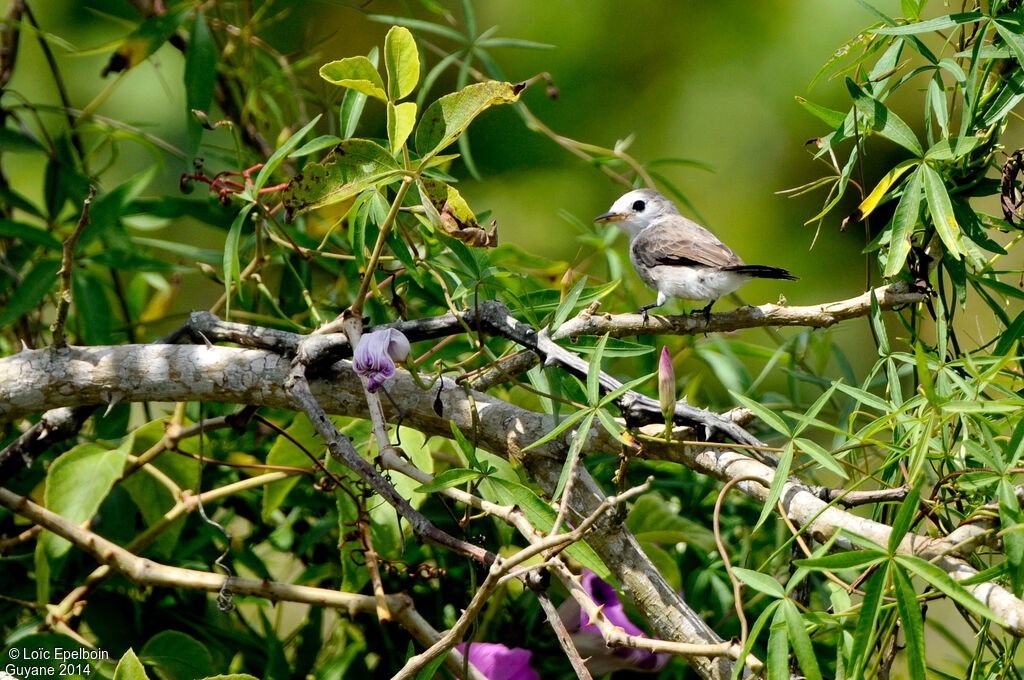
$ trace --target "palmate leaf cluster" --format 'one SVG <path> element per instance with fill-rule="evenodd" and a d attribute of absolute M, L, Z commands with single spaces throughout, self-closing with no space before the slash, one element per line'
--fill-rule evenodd
<path fill-rule="evenodd" d="M 939 568 L 898 550 L 909 533 L 947 534 L 990 502 L 1001 523 L 1000 546 L 976 550 L 968 559 L 985 577 L 1024 593 L 1023 518 L 1015 486 L 1024 449 L 1019 338 L 1024 328 L 1016 270 L 1002 264 L 1018 237 L 1016 216 L 992 216 L 988 196 L 1019 204 L 1019 181 L 1002 178 L 1005 133 L 1024 94 L 1022 10 L 1006 0 L 952 14 L 908 0 L 899 18 L 880 15 L 821 70 L 843 79 L 849 99 L 846 111 L 799 101 L 828 127 L 813 151 L 831 170 L 811 187 L 828 189 L 818 228 L 834 228 L 844 197 L 859 191 L 859 204 L 845 222 L 866 224 L 863 246 L 877 276 L 935 288 L 930 304 L 870 317 L 877 359 L 859 374 L 827 330 L 778 335 L 768 348 L 740 335 L 660 339 L 673 349 L 681 394 L 702 407 L 745 406 L 779 456 L 778 474 L 762 506 L 729 492 L 718 518 L 732 570 L 717 551 L 712 518 L 721 483 L 671 463 L 586 454 L 591 431 L 631 440 L 597 377 L 606 368 L 631 389 L 654 389 L 654 341 L 603 337 L 563 343 L 592 361 L 587 380 L 538 366 L 489 390 L 501 399 L 563 419 L 536 446 L 576 431 L 558 487 L 548 499 L 517 463 L 495 456 L 453 425 L 449 438 L 431 437 L 392 421 L 392 435 L 412 462 L 435 477 L 425 484 L 394 476 L 399 492 L 441 528 L 504 554 L 522 543 L 509 527 L 443 498 L 437 492 L 457 486 L 498 504 L 517 506 L 540 531 L 552 530 L 572 464 L 585 465 L 608 490 L 655 478 L 654 487 L 619 516 L 672 587 L 724 638 L 742 634 L 729 576 L 741 581 L 748 649 L 766 662 L 766 677 L 875 678 L 898 658 L 908 677 L 1013 677 L 1017 642 L 999 628 L 997 616 Z M 365 297 L 363 313 L 371 324 L 426 318 L 500 299 L 520 321 L 551 332 L 594 301 L 629 303 L 613 233 L 569 215 L 587 252 L 573 263 L 553 261 L 504 242 L 489 213 L 472 208 L 458 189 L 457 175 L 475 170 L 465 130 L 492 106 L 511 106 L 536 130 L 523 98 L 534 78 L 507 83 L 490 49 L 543 46 L 478 30 L 470 2 L 461 3 L 462 33 L 432 1 L 416 7 L 431 19 L 377 16 L 387 31 L 377 49 L 326 63 L 312 55 L 287 56 L 226 27 L 247 26 L 254 36 L 273 28 L 273 14 L 220 3 L 173 3 L 166 15 L 143 17 L 112 53 L 110 73 L 137 68 L 166 43 L 183 42 L 186 150 L 130 125 L 89 113 L 53 125 L 44 106 L 3 99 L 3 150 L 45 156 L 39 201 L 1 185 L 0 347 L 5 355 L 49 344 L 63 240 L 77 223 L 90 184 L 101 187 L 75 253 L 69 333 L 73 343 L 95 345 L 152 341 L 181 321 L 192 296 L 233 320 L 307 333 Z M 75 522 L 159 562 L 219 572 L 222 554 L 232 573 L 354 592 L 371 592 L 367 539 L 381 560 L 383 590 L 408 593 L 438 629 L 452 625 L 483 575 L 464 559 L 417 541 L 407 523 L 330 456 L 305 416 L 264 410 L 231 428 L 184 440 L 143 466 L 166 433 L 235 412 L 221 404 L 129 405 L 112 398 L 75 440 L 54 447 L 7 484 Z M 92 592 L 79 613 L 71 596 L 96 568 L 94 561 L 48 531 L 3 545 L 0 623 L 10 645 L 74 646 L 60 622 L 121 660 L 116 676 L 194 678 L 228 672 L 272 679 L 394 673 L 416 649 L 400 627 L 315 607 L 303 610 L 238 596 L 236 613 L 188 589 L 144 589 L 117 575 Z M 840 553 L 804 538 L 809 556 L 776 512 L 788 476 L 851 490 L 908 487 L 905 501 L 870 505 L 862 514 L 894 527 L 888 546 L 844 534 L 859 550 Z M 475 638 L 528 648 L 543 678 L 572 675 L 531 594 L 515 583 L 502 590 L 480 619 Z M 416 346 L 423 374 L 473 379 L 522 348 L 469 328 L 454 340 Z M 584 146 L 594 167 L 680 195 L 653 169 L 672 161 L 635 163 L 626 140 L 610 150 Z M 116 161 L 129 145 L 188 169 L 181 188 L 210 191 L 196 197 L 161 188 L 157 168 L 122 178 Z M 363 454 L 374 455 L 370 423 L 338 416 L 333 421 Z M 566 550 L 571 562 L 611 580 L 611 572 L 591 546 L 579 542 Z M 218 247 L 202 247 L 166 228 L 186 219 L 212 230 Z M 183 509 L 181 491 L 213 490 L 204 511 L 216 524 Z M 982 339 L 958 321 L 957 310 L 978 308 L 988 317 Z M 891 167 L 865 169 L 864 161 L 880 148 L 897 153 Z M 954 660 L 926 645 L 936 634 L 950 642 Z M 27 529 L 2 512 L 5 540 Z M 454 92 L 436 92 L 448 70 L 455 72 Z M 678 678 L 686 664 L 676 659 L 662 674 Z M 101 663 L 94 672 L 114 677 L 115 666 Z M 20 433 L 5 423 L 4 446 Z"/>

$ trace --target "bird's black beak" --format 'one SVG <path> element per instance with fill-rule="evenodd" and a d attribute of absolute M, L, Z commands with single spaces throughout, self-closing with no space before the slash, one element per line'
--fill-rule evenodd
<path fill-rule="evenodd" d="M 603 223 L 616 222 L 625 219 L 626 215 L 621 213 L 610 212 L 594 218 L 593 223 Z"/>

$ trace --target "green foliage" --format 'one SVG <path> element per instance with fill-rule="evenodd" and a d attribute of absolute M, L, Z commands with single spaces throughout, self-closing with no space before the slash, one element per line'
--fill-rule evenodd
<path fill-rule="evenodd" d="M 797 98 L 824 130 L 814 151 L 829 172 L 800 189 L 827 192 L 814 222 L 834 228 L 840 210 L 865 227 L 863 240 L 842 257 L 866 256 L 872 277 L 933 288 L 930 303 L 886 313 L 875 295 L 866 321 L 874 346 L 842 349 L 833 330 L 785 330 L 756 345 L 752 332 L 677 339 L 586 337 L 560 343 L 591 362 L 585 380 L 543 366 L 489 388 L 488 395 L 552 417 L 547 433 L 521 450 L 561 441 L 567 454 L 554 492 L 547 496 L 516 461 L 497 457 L 469 428 L 431 437 L 393 418 L 392 439 L 429 482 L 387 473 L 403 497 L 449 534 L 507 555 L 524 543 L 510 528 L 444 495 L 455 488 L 518 510 L 541 532 L 553 530 L 572 467 L 585 466 L 605 489 L 626 488 L 654 476 L 653 488 L 619 515 L 666 581 L 724 638 L 742 635 L 731 580 L 740 581 L 746 650 L 764 660 L 768 678 L 874 677 L 888 671 L 892 649 L 910 677 L 1015 678 L 1016 643 L 998 628 L 1000 618 L 943 569 L 900 550 L 904 538 L 998 517 L 1001 547 L 974 550 L 964 560 L 1017 595 L 1024 593 L 1024 517 L 1017 492 L 1024 446 L 1020 268 L 1011 257 L 1020 235 L 1020 179 L 1004 161 L 1024 92 L 1022 21 L 1016 2 L 992 2 L 951 14 L 940 4 L 903 0 L 899 19 L 873 11 L 875 22 L 835 52 L 811 84 L 837 77 L 844 103 L 837 109 Z M 466 132 L 494 106 L 518 112 L 500 123 L 546 130 L 521 98 L 534 79 L 506 80 L 495 57 L 502 49 L 547 47 L 479 29 L 471 2 L 462 3 L 461 23 L 427 0 L 421 8 L 439 19 L 370 16 L 389 28 L 371 52 L 321 64 L 321 56 L 276 52 L 274 12 L 246 12 L 242 3 L 174 3 L 166 15 L 140 18 L 114 48 L 111 71 L 134 69 L 167 45 L 183 51 L 184 150 L 150 132 L 96 113 L 103 100 L 67 111 L 4 96 L 0 113 L 0 150 L 32 158 L 37 189 L 22 196 L 0 176 L 0 353 L 50 344 L 63 242 L 75 229 L 90 184 L 100 189 L 75 252 L 68 333 L 73 344 L 140 343 L 157 339 L 199 305 L 248 323 L 308 332 L 354 307 L 373 324 L 430 317 L 500 299 L 515 318 L 551 334 L 596 301 L 622 312 L 636 288 L 615 229 L 565 214 L 581 252 L 570 263 L 499 241 L 498 225 L 457 178 L 477 173 Z M 357 593 L 409 593 L 421 615 L 439 629 L 452 625 L 481 575 L 462 558 L 418 540 L 408 523 L 332 457 L 306 417 L 262 408 L 256 418 L 227 404 L 125 405 L 111 392 L 109 414 L 101 408 L 72 440 L 54 446 L 5 485 L 134 553 L 172 566 L 223 573 L 222 553 L 233 575 Z M 4 511 L 0 625 L 9 645 L 46 649 L 78 643 L 55 633 L 66 619 L 79 636 L 121 659 L 93 665 L 106 678 L 323 678 L 394 674 L 407 656 L 409 632 L 371 618 L 236 595 L 237 612 L 219 609 L 215 594 L 99 578 L 91 592 L 66 599 L 95 574 L 96 561 L 46 530 L 33 536 Z M 652 390 L 657 345 L 671 345 L 679 395 L 704 408 L 746 407 L 779 458 L 777 474 L 760 505 L 731 489 L 717 516 L 731 570 L 718 553 L 713 518 L 721 484 L 675 464 L 631 456 L 639 436 L 628 432 L 614 403 L 626 390 Z M 912 488 L 902 503 L 878 502 L 855 512 L 893 528 L 886 546 L 846 532 L 824 546 L 803 535 L 810 557 L 776 513 L 790 479 L 853 491 Z M 533 649 L 542 677 L 572 677 L 533 597 L 511 585 L 501 589 L 480 619 L 480 636 Z M 467 385 L 521 348 L 468 327 L 456 341 L 417 344 L 420 372 Z M 625 185 L 654 184 L 689 203 L 656 169 L 702 164 L 678 157 L 639 163 L 628 154 L 631 135 L 606 149 L 551 133 L 547 135 Z M 379 453 L 367 422 L 338 416 L 333 422 L 370 461 Z M 565 549 L 570 563 L 612 581 L 612 570 L 586 542 Z M 161 162 L 178 172 L 189 159 L 180 187 L 209 193 L 187 198 L 162 185 Z M 145 154 L 150 169 L 126 178 L 117 165 L 123 149 Z M 586 443 L 596 436 L 624 443 L 624 458 L 592 455 Z M 926 647 L 937 633 L 957 643 L 949 665 Z M 32 421 L 0 429 L 0 444 L 7 447 Z M 622 379 L 622 389 L 601 394 L 601 370 Z M 226 536 L 189 501 L 206 491 L 203 512 Z M 195 431 L 202 422 L 217 424 L 199 440 Z"/>

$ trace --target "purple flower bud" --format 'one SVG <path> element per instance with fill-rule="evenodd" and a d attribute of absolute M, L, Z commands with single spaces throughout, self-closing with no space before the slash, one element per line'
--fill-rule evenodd
<path fill-rule="evenodd" d="M 587 660 L 587 669 L 596 676 L 623 669 L 647 672 L 657 672 L 666 666 L 671 655 L 624 647 L 612 648 L 607 646 L 597 626 L 591 623 L 588 615 L 582 610 L 574 599 L 570 598 L 560 606 L 559 612 L 581 656 Z M 602 614 L 613 624 L 622 628 L 630 635 L 647 637 L 640 628 L 628 619 L 613 587 L 589 570 L 583 568 L 581 584 L 597 605 L 603 606 Z"/>
<path fill-rule="evenodd" d="M 659 399 L 661 409 L 667 428 L 671 427 L 672 419 L 675 411 L 676 391 L 674 371 L 670 355 L 667 347 L 663 346 L 659 364 L 658 377 Z"/>
<path fill-rule="evenodd" d="M 502 644 L 475 642 L 469 645 L 469 661 L 489 680 L 540 680 L 537 672 L 528 665 L 532 655 L 531 651 L 520 648 L 509 648 Z M 466 643 L 462 643 L 457 646 L 458 652 L 465 653 Z"/>
<path fill-rule="evenodd" d="M 386 329 L 362 335 L 354 353 L 353 366 L 356 372 L 367 379 L 367 390 L 372 393 L 376 392 L 384 382 L 395 374 L 395 361 L 403 362 L 408 360 L 411 350 L 408 339 L 399 331 L 392 329 Z"/>

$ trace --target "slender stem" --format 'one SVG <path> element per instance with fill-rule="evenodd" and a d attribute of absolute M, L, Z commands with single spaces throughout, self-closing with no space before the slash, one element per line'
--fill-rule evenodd
<path fill-rule="evenodd" d="M 68 313 L 72 299 L 71 287 L 75 248 L 81 235 L 90 222 L 90 208 L 96 193 L 96 186 L 90 186 L 88 196 L 84 201 L 81 216 L 73 231 L 63 243 L 63 252 L 61 268 L 58 273 L 60 277 L 60 286 L 55 320 L 51 326 L 54 347 L 61 350 L 67 346 L 65 330 Z M 87 319 L 86 323 L 92 321 Z"/>
<path fill-rule="evenodd" d="M 393 226 L 405 197 L 414 180 L 412 176 L 406 176 L 398 190 L 389 212 L 384 222 L 380 227 L 380 231 L 372 253 L 368 261 L 359 290 L 352 304 L 351 309 L 354 316 L 361 318 L 365 296 L 368 292 L 371 281 L 386 240 Z"/>

